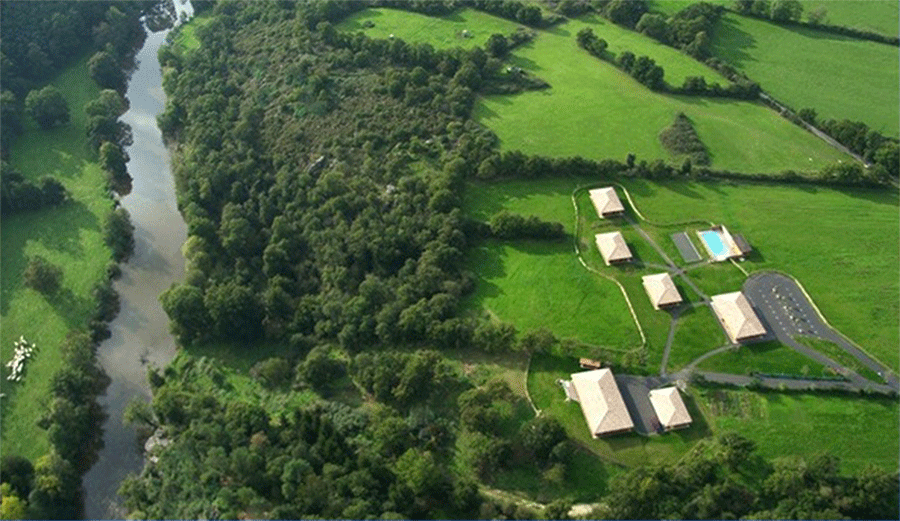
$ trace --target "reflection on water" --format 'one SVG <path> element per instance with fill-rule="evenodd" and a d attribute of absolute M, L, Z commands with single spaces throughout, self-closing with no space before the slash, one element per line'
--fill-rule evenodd
<path fill-rule="evenodd" d="M 184 261 L 180 249 L 186 237 L 186 226 L 177 208 L 169 157 L 156 124 L 156 116 L 163 111 L 162 80 L 157 53 L 169 31 L 165 30 L 149 34 L 137 56 L 137 67 L 130 79 L 127 92 L 130 108 L 121 118 L 133 128 L 133 144 L 125 149 L 130 157 L 128 168 L 132 181 L 132 190 L 121 198 L 121 205 L 128 210 L 135 228 L 135 252 L 122 269 L 122 277 L 113 284 L 121 298 L 121 312 L 110 325 L 111 337 L 98 348 L 98 359 L 112 380 L 100 402 L 108 416 L 103 428 L 104 445 L 95 464 L 84 477 L 85 518 L 122 518 L 126 514 L 118 503 L 117 490 L 122 480 L 130 473 L 138 473 L 143 465 L 143 456 L 138 449 L 135 429 L 122 423 L 124 407 L 135 398 L 149 399 L 150 395 L 146 379 L 147 366 L 165 366 L 175 354 L 175 343 L 168 331 L 168 320 L 157 297 L 184 274 Z M 193 14 L 190 4 L 175 0 L 178 13 Z"/>

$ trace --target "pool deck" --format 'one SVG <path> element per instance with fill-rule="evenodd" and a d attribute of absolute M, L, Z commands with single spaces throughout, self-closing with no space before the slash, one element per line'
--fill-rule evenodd
<path fill-rule="evenodd" d="M 707 230 L 699 230 L 696 232 L 704 248 L 712 261 L 719 262 L 738 257 L 743 255 L 734 239 L 724 226 L 716 226 Z M 726 251 L 713 251 L 713 247 L 708 243 L 706 234 L 713 234 L 717 236 Z"/>

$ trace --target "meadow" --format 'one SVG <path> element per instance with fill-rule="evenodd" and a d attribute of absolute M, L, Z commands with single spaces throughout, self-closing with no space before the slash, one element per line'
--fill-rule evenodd
<path fill-rule="evenodd" d="M 804 14 L 820 9 L 825 9 L 825 23 L 878 33 L 883 35 L 896 37 L 898 33 L 898 3 L 888 0 L 859 0 L 845 1 L 823 0 L 803 0 Z"/>
<path fill-rule="evenodd" d="M 888 398 L 863 398 L 853 395 L 848 396 L 801 393 L 758 392 L 712 389 L 693 392 L 714 432 L 735 431 L 756 443 L 758 452 L 766 458 L 772 458 L 795 455 L 809 457 L 825 452 L 840 457 L 842 472 L 856 473 L 872 462 L 889 470 L 896 470 L 900 439 L 897 432 L 898 406 L 896 400 Z"/>
<path fill-rule="evenodd" d="M 113 207 L 105 187 L 105 176 L 89 148 L 84 132 L 86 116 L 82 107 L 98 95 L 98 89 L 89 76 L 85 57 L 65 70 L 51 83 L 61 91 L 70 108 L 71 120 L 64 126 L 44 132 L 28 121 L 24 134 L 17 139 L 10 151 L 11 165 L 28 178 L 34 180 L 49 174 L 61 181 L 71 195 L 71 200 L 56 208 L 3 216 L 0 240 L 0 265 L 3 276 L 0 282 L 0 342 L 3 365 L 12 357 L 12 344 L 21 335 L 38 346 L 38 351 L 27 367 L 23 380 L 18 383 L 7 382 L 5 368 L 0 383 L 0 391 L 6 395 L 2 400 L 2 445 L 5 453 L 18 454 L 33 460 L 47 452 L 49 444 L 46 432 L 35 424 L 44 413 L 52 376 L 62 367 L 60 345 L 70 330 L 85 328 L 95 305 L 90 290 L 103 278 L 112 253 L 104 243 L 101 226 Z M 23 285 L 22 276 L 28 256 L 41 255 L 64 271 L 60 290 L 56 295 L 47 297 Z"/>
<path fill-rule="evenodd" d="M 899 53 L 897 47 L 798 27 L 786 28 L 760 20 L 729 14 L 720 21 L 712 35 L 712 52 L 759 83 L 765 91 L 797 110 L 808 107 L 814 108 L 821 119 L 847 119 L 864 122 L 872 128 L 886 135 L 898 137 L 900 112 L 897 101 L 900 90 L 900 73 L 897 66 Z"/>

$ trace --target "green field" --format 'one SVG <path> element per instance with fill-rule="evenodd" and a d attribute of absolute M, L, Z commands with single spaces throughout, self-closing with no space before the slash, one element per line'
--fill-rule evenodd
<path fill-rule="evenodd" d="M 743 234 L 754 248 L 754 252 L 741 266 L 750 272 L 767 269 L 781 270 L 798 279 L 830 323 L 890 367 L 898 368 L 898 318 L 900 307 L 897 274 L 900 270 L 900 258 L 896 246 L 900 240 L 900 230 L 897 225 L 898 194 L 867 190 L 838 190 L 820 187 L 758 184 L 661 182 L 630 180 L 624 182 L 642 213 L 649 219 L 661 221 L 705 218 L 726 224 L 732 232 Z M 715 273 L 704 267 L 688 272 L 701 288 L 712 291 L 715 284 L 707 284 L 705 278 Z M 722 291 L 737 291 L 736 283 L 744 279 L 734 267 L 724 263 L 715 268 L 731 274 L 732 282 Z"/>
<path fill-rule="evenodd" d="M 803 0 L 804 16 L 815 9 L 824 8 L 826 13 L 825 24 L 849 27 L 896 37 L 898 33 L 898 3 L 890 0 Z"/>
<path fill-rule="evenodd" d="M 773 172 L 789 169 L 808 171 L 847 157 L 759 104 L 731 100 L 673 96 L 654 93 L 611 65 L 595 58 L 577 47 L 573 36 L 588 23 L 572 21 L 548 31 L 542 31 L 535 41 L 517 49 L 508 61 L 548 81 L 553 88 L 507 96 L 491 96 L 482 99 L 475 108 L 475 119 L 489 127 L 501 138 L 502 148 L 553 157 L 580 156 L 593 159 L 615 158 L 623 160 L 630 152 L 645 160 L 660 159 L 669 160 L 670 156 L 658 140 L 658 133 L 670 125 L 678 112 L 683 112 L 693 121 L 700 137 L 711 153 L 713 167 L 738 171 Z"/>
<path fill-rule="evenodd" d="M 712 53 L 744 72 L 775 97 L 797 110 L 807 107 L 816 108 L 820 119 L 847 119 L 864 122 L 874 129 L 886 135 L 897 137 L 900 112 L 897 101 L 900 94 L 900 74 L 898 70 L 898 47 L 801 28 L 785 28 L 760 20 L 729 14 L 720 21 L 712 37 Z"/>
<path fill-rule="evenodd" d="M 687 76 L 703 76 L 708 84 L 717 82 L 724 86 L 729 83 L 727 79 L 719 73 L 677 50 L 634 31 L 626 29 L 607 20 L 596 14 L 590 14 L 573 21 L 565 26 L 565 30 L 569 31 L 574 35 L 583 27 L 590 27 L 597 36 L 606 40 L 609 45 L 606 51 L 616 56 L 623 51 L 630 51 L 636 56 L 647 55 L 654 59 L 665 71 L 665 80 L 670 84 L 677 87 L 682 85 Z"/>
<path fill-rule="evenodd" d="M 473 9 L 464 9 L 443 17 L 432 17 L 407 11 L 385 8 L 363 10 L 353 14 L 337 25 L 337 30 L 350 31 L 362 31 L 372 38 L 386 39 L 392 35 L 408 42 L 421 42 L 428 43 L 439 49 L 457 47 L 470 48 L 484 45 L 491 35 L 497 33 L 508 35 L 523 26 Z M 367 21 L 375 24 L 371 27 L 364 26 Z"/>
<path fill-rule="evenodd" d="M 579 264 L 569 241 L 550 243 L 528 241 L 514 242 L 502 242 L 489 241 L 473 247 L 466 262 L 476 274 L 476 291 L 463 302 L 463 307 L 513 324 L 521 332 L 545 328 L 560 338 L 571 338 L 590 345 L 621 349 L 640 345 L 640 338 L 624 300 L 615 284 L 590 273 Z"/>
<path fill-rule="evenodd" d="M 699 364 L 698 369 L 715 372 L 739 374 L 763 373 L 772 374 L 789 374 L 799 376 L 835 376 L 833 372 L 827 371 L 823 365 L 776 341 L 769 341 L 747 345 L 712 356 Z"/>
<path fill-rule="evenodd" d="M 857 472 L 872 462 L 890 470 L 897 470 L 898 438 L 898 403 L 892 399 L 879 399 L 844 396 L 721 390 L 703 390 L 695 393 L 708 420 L 716 432 L 733 430 L 756 442 L 758 452 L 767 458 L 795 455 L 809 457 L 825 452 L 838 456 L 842 461 L 841 469 L 848 473 Z"/>
<path fill-rule="evenodd" d="M 103 279 L 112 254 L 102 238 L 101 225 L 113 207 L 105 188 L 105 175 L 94 161 L 86 140 L 84 105 L 98 95 L 98 89 L 89 76 L 86 65 L 87 58 L 83 58 L 62 72 L 52 83 L 62 92 L 70 107 L 71 121 L 65 126 L 43 132 L 30 124 L 11 149 L 11 165 L 31 180 L 49 174 L 61 180 L 73 199 L 57 208 L 4 216 L 2 220 L 0 302 L 2 325 L 0 332 L 0 350 L 4 367 L 0 381 L 0 391 L 6 395 L 2 400 L 2 443 L 4 453 L 19 454 L 33 460 L 45 453 L 50 448 L 46 432 L 35 425 L 48 398 L 50 379 L 63 366 L 58 347 L 72 328 L 84 329 L 95 305 L 90 293 L 94 284 Z M 24 286 L 21 275 L 30 255 L 40 255 L 62 268 L 64 273 L 59 294 L 48 298 Z M 39 351 L 27 365 L 25 376 L 20 383 L 7 382 L 5 364 L 13 355 L 12 343 L 21 335 L 38 346 Z"/>

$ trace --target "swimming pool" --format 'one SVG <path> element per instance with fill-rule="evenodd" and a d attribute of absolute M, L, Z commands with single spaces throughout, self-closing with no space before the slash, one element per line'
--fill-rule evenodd
<path fill-rule="evenodd" d="M 699 232 L 699 234 L 709 250 L 713 257 L 719 260 L 726 258 L 730 252 L 730 248 L 725 244 L 719 232 L 712 230 Z"/>

